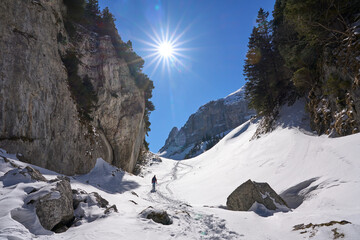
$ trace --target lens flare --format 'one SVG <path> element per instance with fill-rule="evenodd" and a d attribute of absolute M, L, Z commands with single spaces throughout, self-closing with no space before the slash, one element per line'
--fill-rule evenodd
<path fill-rule="evenodd" d="M 189 48 L 185 48 L 182 46 L 191 40 L 182 40 L 185 33 L 189 30 L 190 26 L 186 27 L 182 32 L 178 33 L 180 23 L 178 23 L 172 34 L 169 30 L 169 25 L 165 28 L 160 27 L 158 31 L 151 27 L 152 33 L 145 31 L 144 32 L 149 38 L 150 41 L 146 41 L 143 39 L 136 39 L 139 41 L 147 45 L 149 48 L 142 49 L 150 53 L 143 58 L 148 59 L 147 63 L 146 68 L 150 68 L 154 65 L 151 75 L 155 73 L 159 67 L 163 67 L 162 68 L 163 73 L 166 69 L 169 74 L 172 69 L 182 73 L 182 69 L 188 70 L 187 69 L 186 65 L 182 62 L 186 59 L 192 59 L 187 56 L 183 53 L 186 51 L 193 50 Z"/>
<path fill-rule="evenodd" d="M 166 58 L 174 56 L 173 55 L 174 49 L 171 43 L 169 42 L 162 42 L 158 47 L 158 53 L 162 56 Z"/>

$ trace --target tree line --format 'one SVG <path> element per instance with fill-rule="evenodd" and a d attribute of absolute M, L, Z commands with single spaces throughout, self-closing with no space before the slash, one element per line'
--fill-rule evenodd
<path fill-rule="evenodd" d="M 360 55 L 359 27 L 360 23 L 360 0 L 344 0 L 340 1 L 328 0 L 276 0 L 273 13 L 273 19 L 269 21 L 269 13 L 260 8 L 256 21 L 257 25 L 253 29 L 249 39 L 248 50 L 244 66 L 244 74 L 246 79 L 245 94 L 251 108 L 255 109 L 260 116 L 276 116 L 278 107 L 299 97 L 305 97 L 309 103 L 315 95 L 330 96 L 336 99 L 337 108 L 341 108 L 346 104 L 345 97 L 357 83 L 355 79 L 359 79 L 359 62 L 356 58 Z"/>

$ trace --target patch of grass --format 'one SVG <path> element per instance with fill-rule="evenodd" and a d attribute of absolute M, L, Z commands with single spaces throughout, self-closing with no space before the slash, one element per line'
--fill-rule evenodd
<path fill-rule="evenodd" d="M 306 224 L 300 224 L 293 226 L 293 231 L 295 231 L 304 230 L 299 233 L 302 234 L 309 233 L 310 235 L 310 237 L 314 237 L 317 231 L 317 228 L 322 227 L 326 227 L 333 226 L 337 224 L 342 225 L 351 224 L 351 222 L 344 220 L 340 221 L 331 221 L 326 223 L 314 224 L 310 223 L 305 225 Z M 344 238 L 346 234 L 338 232 L 338 230 L 339 229 L 335 228 L 331 230 L 333 233 L 333 239 L 336 240 L 334 239 Z"/>
<path fill-rule="evenodd" d="M 336 239 L 343 238 L 345 237 L 344 233 L 339 233 L 337 228 L 333 228 L 335 229 L 332 229 L 333 235 L 334 238 L 332 239 Z"/>
<path fill-rule="evenodd" d="M 321 227 L 326 226 L 332 226 L 336 224 L 344 225 L 346 224 L 350 224 L 352 223 L 345 220 L 341 220 L 343 221 L 331 221 L 327 223 L 315 224 L 310 223 L 306 225 L 304 224 L 300 224 L 293 226 L 293 231 L 302 230 L 309 228 Z"/>

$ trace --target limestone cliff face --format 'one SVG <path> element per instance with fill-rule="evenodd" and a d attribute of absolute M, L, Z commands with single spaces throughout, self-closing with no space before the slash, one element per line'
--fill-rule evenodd
<path fill-rule="evenodd" d="M 121 167 L 129 171 L 133 170 L 145 137 L 145 127 L 143 118 L 145 107 L 144 93 L 138 89 L 126 63 L 125 60 L 118 58 L 109 36 L 98 37 L 96 34 L 83 30 L 77 32 L 76 42 L 73 43 L 80 56 L 79 75 L 83 77 L 88 76 L 90 79 L 97 93 L 98 99 L 97 106 L 94 114 L 94 126 L 99 129 L 99 132 L 103 132 L 108 141 L 111 146 L 112 152 L 108 151 L 108 162 L 116 166 Z"/>
<path fill-rule="evenodd" d="M 95 164 L 96 158 L 101 157 L 110 163 L 129 171 L 133 170 L 144 140 L 144 93 L 137 88 L 124 60 L 117 58 L 109 37 L 98 37 L 95 33 L 84 31 L 77 32 L 77 41 L 70 41 L 63 22 L 62 14 L 66 9 L 61 0 L 48 1 L 44 0 L 4 0 L 0 6 L 0 146 L 10 152 L 18 153 L 23 160 L 59 172 L 70 175 L 88 172 Z M 95 89 L 98 99 L 95 109 L 90 116 L 94 119 L 89 124 L 85 124 L 80 121 L 75 102 L 71 96 L 67 80 L 67 71 L 61 58 L 69 48 L 79 53 L 80 59 L 78 74 L 82 77 L 88 75 Z M 66 40 L 59 41 L 59 36 Z"/>
<path fill-rule="evenodd" d="M 179 130 L 175 126 L 171 131 L 168 138 L 165 143 L 165 144 L 159 151 L 162 156 L 177 159 L 183 159 L 195 145 L 201 143 L 204 137 L 213 137 L 231 130 L 248 120 L 251 116 L 256 113 L 252 110 L 248 109 L 248 104 L 244 98 L 244 89 L 242 88 L 237 91 L 222 99 L 210 102 L 200 107 L 198 111 L 190 116 L 185 125 Z M 199 153 L 192 155 L 192 157 L 199 154 Z"/>

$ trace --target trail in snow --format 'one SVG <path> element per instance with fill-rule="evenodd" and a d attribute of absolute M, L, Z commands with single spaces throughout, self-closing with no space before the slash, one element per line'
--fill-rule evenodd
<path fill-rule="evenodd" d="M 179 221 L 178 226 L 184 228 L 180 233 L 174 234 L 174 237 L 183 238 L 189 232 L 198 232 L 200 236 L 200 239 L 237 239 L 242 236 L 237 233 L 226 228 L 226 220 L 218 218 L 212 214 L 208 214 L 196 209 L 187 203 L 181 200 L 175 199 L 171 185 L 174 181 L 178 180 L 193 170 L 193 166 L 177 161 L 170 172 L 161 177 L 161 181 L 157 186 L 156 192 L 151 192 L 147 193 L 145 200 L 161 205 L 166 208 L 166 211 L 170 213 L 176 213 L 172 216 Z M 180 177 L 178 176 L 178 172 L 179 168 L 182 169 Z"/>

